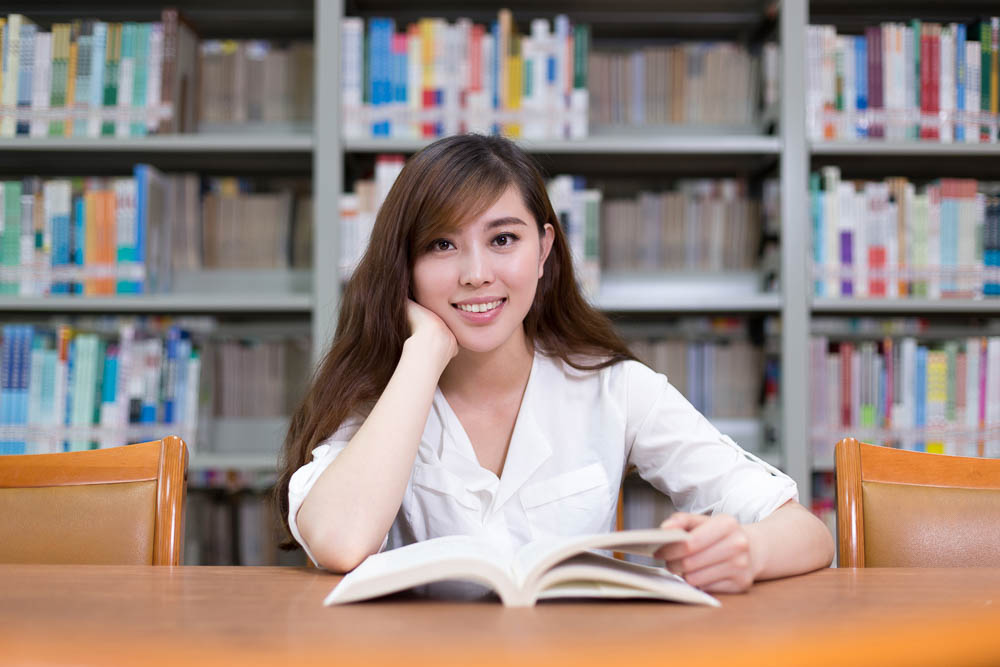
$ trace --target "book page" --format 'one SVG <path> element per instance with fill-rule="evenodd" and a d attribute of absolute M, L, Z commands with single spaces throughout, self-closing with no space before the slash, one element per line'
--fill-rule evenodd
<path fill-rule="evenodd" d="M 719 602 L 712 596 L 690 585 L 681 577 L 663 568 L 645 566 L 591 553 L 585 553 L 573 557 L 554 567 L 538 579 L 534 599 L 577 598 L 651 598 L 682 602 L 720 606 Z"/>
<path fill-rule="evenodd" d="M 471 536 L 458 535 L 431 539 L 369 556 L 364 562 L 344 577 L 324 601 L 325 605 L 343 603 L 380 596 L 436 581 L 461 580 L 477 582 L 492 588 L 505 600 L 517 597 L 510 570 L 510 556 L 496 545 Z"/>
<path fill-rule="evenodd" d="M 638 530 L 620 531 L 567 538 L 553 538 L 531 542 L 521 547 L 515 555 L 512 568 L 515 580 L 522 588 L 530 587 L 530 582 L 561 561 L 592 549 L 605 549 L 650 557 L 663 545 L 687 539 L 687 532 L 679 529 L 668 530 L 662 529 L 644 529 Z"/>

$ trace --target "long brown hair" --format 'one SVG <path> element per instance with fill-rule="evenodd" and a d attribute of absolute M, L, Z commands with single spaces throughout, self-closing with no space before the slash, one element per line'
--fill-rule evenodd
<path fill-rule="evenodd" d="M 288 486 L 291 475 L 308 461 L 312 448 L 331 435 L 352 412 L 367 412 L 379 398 L 393 374 L 409 332 L 406 313 L 414 261 L 442 231 L 458 229 L 462 222 L 480 215 L 512 185 L 517 188 L 543 235 L 545 223 L 556 230 L 553 245 L 524 324 L 527 339 L 543 351 L 581 370 L 602 368 L 634 357 L 606 317 L 587 303 L 577 284 L 565 235 L 549 200 L 541 170 L 534 159 L 506 138 L 468 134 L 439 139 L 408 159 L 377 214 L 367 250 L 344 289 L 334 341 L 313 376 L 310 387 L 292 419 L 283 447 L 280 474 L 275 490 L 278 512 L 288 534 Z"/>

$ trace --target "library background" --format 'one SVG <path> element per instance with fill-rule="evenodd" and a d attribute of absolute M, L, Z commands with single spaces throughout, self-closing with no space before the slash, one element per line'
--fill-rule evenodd
<path fill-rule="evenodd" d="M 509 3 L 382 0 L 252 0 L 237 10 L 221 0 L 161 4 L 107 0 L 91 3 L 9 2 L 0 27 L 0 453 L 10 455 L 116 446 L 176 433 L 191 450 L 185 564 L 301 564 L 304 556 L 277 550 L 278 524 L 267 498 L 289 414 L 334 330 L 341 287 L 364 249 L 376 210 L 406 158 L 437 137 L 459 132 L 504 133 L 541 160 L 589 298 L 611 316 L 640 358 L 666 375 L 719 429 L 796 479 L 802 501 L 834 527 L 832 445 L 843 436 L 910 449 L 970 456 L 1000 457 L 1000 146 L 998 136 L 1000 25 L 992 3 L 715 0 Z M 625 526 L 651 526 L 670 511 L 666 499 L 635 476 L 625 482 Z"/>

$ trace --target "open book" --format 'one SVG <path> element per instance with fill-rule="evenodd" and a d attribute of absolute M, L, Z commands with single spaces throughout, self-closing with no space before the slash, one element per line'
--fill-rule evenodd
<path fill-rule="evenodd" d="M 662 545 L 684 539 L 688 533 L 680 530 L 647 529 L 541 540 L 527 543 L 512 554 L 506 554 L 495 545 L 473 537 L 459 535 L 431 539 L 370 556 L 342 579 L 324 601 L 325 605 L 341 604 L 380 596 L 431 583 L 445 581 L 467 581 L 484 585 L 494 590 L 506 606 L 533 606 L 538 599 L 569 598 L 648 598 L 719 606 L 718 601 L 665 569 L 621 561 L 590 550 L 606 549 L 651 557 Z"/>

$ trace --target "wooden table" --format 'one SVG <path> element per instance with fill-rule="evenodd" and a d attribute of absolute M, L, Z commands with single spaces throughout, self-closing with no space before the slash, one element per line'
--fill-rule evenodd
<path fill-rule="evenodd" d="M 394 666 L 532 664 L 559 665 L 808 665 L 1000 665 L 1000 569 L 827 569 L 809 575 L 756 585 L 749 594 L 721 596 L 722 608 L 651 602 L 546 602 L 529 609 L 507 609 L 495 602 L 454 602 L 402 597 L 326 609 L 320 603 L 339 578 L 315 570 L 282 568 L 0 565 L 0 664 L 157 665 L 357 664 Z"/>

